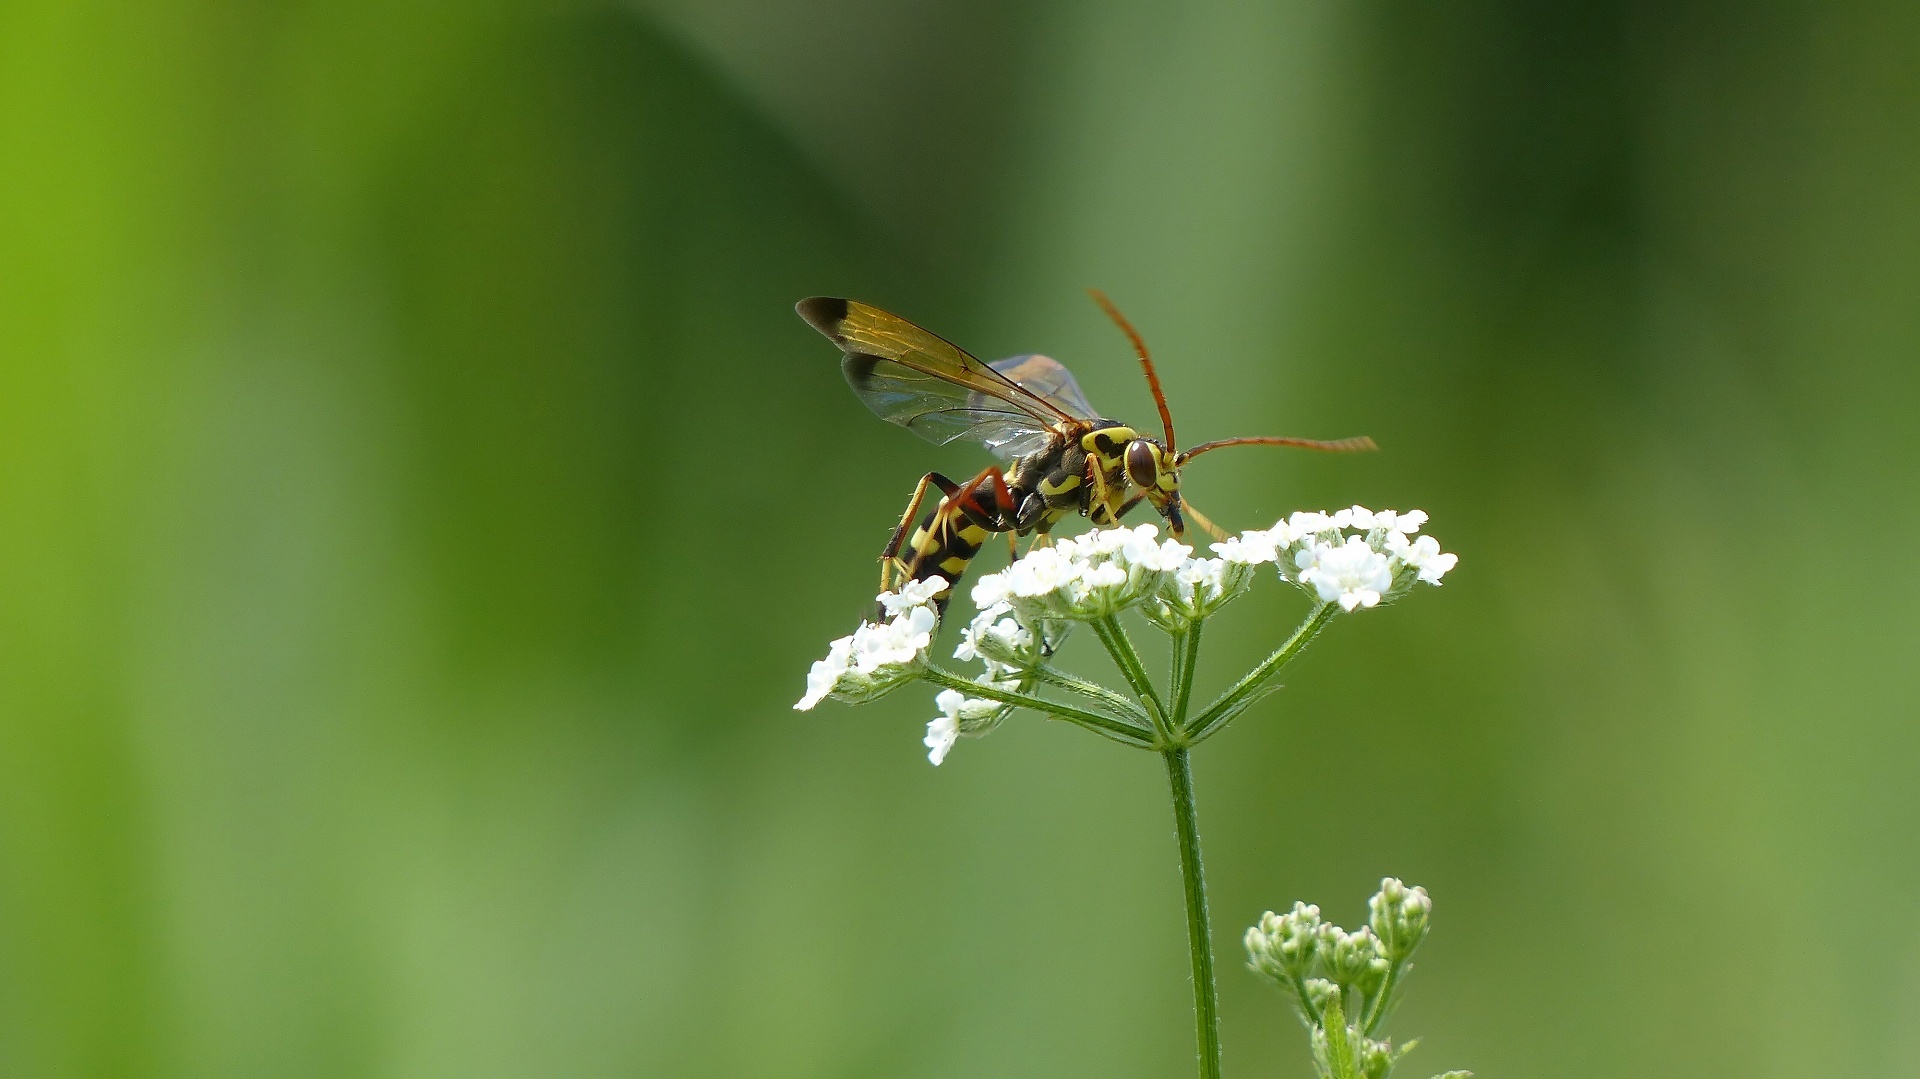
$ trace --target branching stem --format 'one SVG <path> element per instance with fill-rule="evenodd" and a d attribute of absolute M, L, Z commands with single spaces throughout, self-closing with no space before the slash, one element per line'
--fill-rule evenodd
<path fill-rule="evenodd" d="M 1197 744 L 1217 731 L 1260 695 L 1266 683 L 1311 641 L 1340 609 L 1336 604 L 1322 603 L 1317 605 L 1289 639 L 1232 687 L 1210 704 L 1197 716 L 1185 723 L 1183 733 L 1189 744 Z"/>
<path fill-rule="evenodd" d="M 1032 709 L 1081 726 L 1117 741 L 1140 748 L 1151 748 L 1155 743 L 1155 732 L 1130 721 L 1082 709 L 1033 695 L 1001 689 L 974 681 L 929 663 L 920 676 L 925 680 L 973 696 Z"/>
<path fill-rule="evenodd" d="M 1169 722 L 1166 709 L 1145 671 L 1140 659 L 1124 629 L 1114 616 L 1093 620 L 1090 624 L 1105 646 L 1136 696 L 1144 707 L 1161 737 L 1163 745 L 1179 745 L 1178 733 Z"/>
<path fill-rule="evenodd" d="M 1042 682 L 1081 695 L 1098 702 L 1119 714 L 1134 721 L 1143 729 L 1151 729 L 1151 720 L 1147 712 L 1134 701 L 1121 694 L 1058 669 L 1050 665 L 1042 663 L 1032 668 L 1032 673 Z"/>

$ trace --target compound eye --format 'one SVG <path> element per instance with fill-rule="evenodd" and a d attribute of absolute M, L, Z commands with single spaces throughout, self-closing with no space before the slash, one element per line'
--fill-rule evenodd
<path fill-rule="evenodd" d="M 1144 488 L 1152 488 L 1157 484 L 1159 477 L 1159 457 L 1153 444 L 1145 440 L 1134 440 L 1127 448 L 1125 455 L 1125 465 L 1129 477 L 1135 485 Z"/>

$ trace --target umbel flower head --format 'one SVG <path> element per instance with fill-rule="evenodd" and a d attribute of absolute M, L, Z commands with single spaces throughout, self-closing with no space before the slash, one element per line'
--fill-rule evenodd
<path fill-rule="evenodd" d="M 1419 581 L 1437 586 L 1458 561 L 1457 555 L 1442 553 L 1432 537 L 1411 538 L 1428 519 L 1424 511 L 1373 511 L 1357 506 L 1335 512 L 1297 512 L 1267 531 L 1267 538 L 1284 553 L 1279 561 L 1282 576 L 1311 591 L 1320 602 L 1337 603 L 1348 612 L 1402 597 Z"/>
<path fill-rule="evenodd" d="M 1004 604 L 1025 624 L 1053 620 L 1085 621 L 1112 616 L 1157 593 L 1186 563 L 1193 548 L 1172 540 L 1160 541 L 1156 525 L 1144 524 L 1137 527 L 1100 530 L 1060 540 L 1051 546 L 1037 548 L 998 573 L 986 575 L 971 590 L 976 607 L 985 610 Z"/>
<path fill-rule="evenodd" d="M 1333 512 L 1297 512 L 1265 529 L 1250 530 L 1210 545 L 1212 555 L 1197 557 L 1192 546 L 1161 537 L 1155 524 L 1097 530 L 1034 548 L 1005 568 L 977 579 L 970 593 L 979 612 L 962 628 L 954 658 L 983 665 L 970 684 L 984 690 L 1027 696 L 1072 626 L 1081 622 L 1105 623 L 1131 608 L 1168 633 L 1181 634 L 1250 590 L 1262 565 L 1273 564 L 1280 578 L 1306 591 L 1318 603 L 1351 613 L 1402 598 L 1419 583 L 1439 585 L 1458 560 L 1420 532 L 1428 517 L 1423 511 L 1375 511 L 1356 506 Z M 1011 714 L 1016 705 L 977 694 L 958 676 L 928 669 L 929 648 L 939 625 L 933 598 L 949 585 L 938 576 L 908 583 L 877 598 L 888 618 L 833 642 L 826 657 L 814 663 L 797 710 L 809 710 L 825 698 L 863 704 L 923 675 L 944 685 L 924 739 L 930 761 L 941 764 L 958 738 L 984 736 Z"/>
<path fill-rule="evenodd" d="M 939 621 L 933 607 L 933 597 L 948 586 L 945 580 L 937 576 L 905 584 L 899 592 L 884 592 L 876 599 L 892 618 L 884 623 L 863 622 L 854 633 L 831 642 L 827 657 L 814 663 L 807 677 L 807 693 L 793 706 L 797 710 L 809 710 L 829 696 L 850 703 L 865 703 L 916 677 L 924 669 L 926 656 Z"/>

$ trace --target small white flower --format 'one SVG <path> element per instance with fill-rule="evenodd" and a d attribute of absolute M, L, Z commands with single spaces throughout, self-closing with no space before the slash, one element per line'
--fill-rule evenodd
<path fill-rule="evenodd" d="M 1143 565 L 1153 563 L 1156 568 L 1159 560 L 1158 556 L 1157 527 L 1147 523 L 1134 529 L 1114 529 L 1104 535 L 1114 537 L 1115 542 L 1111 546 L 1126 562 Z"/>
<path fill-rule="evenodd" d="M 1058 591 L 1075 582 L 1083 570 L 1083 566 L 1067 555 L 1062 548 L 1055 546 L 1033 551 L 1004 570 L 1008 577 L 1010 595 L 1025 598 L 1036 598 Z"/>
<path fill-rule="evenodd" d="M 929 722 L 923 744 L 929 748 L 929 759 L 936 767 L 942 762 L 958 737 L 964 734 L 979 735 L 991 726 L 1004 706 L 992 700 L 967 697 L 959 691 L 949 688 L 936 695 L 935 704 L 943 714 Z"/>
<path fill-rule="evenodd" d="M 1150 572 L 1170 573 L 1175 571 L 1186 562 L 1193 551 L 1192 547 L 1173 540 L 1165 540 L 1151 553 L 1146 553 L 1133 561 L 1136 565 Z"/>
<path fill-rule="evenodd" d="M 1126 585 L 1128 578 L 1127 571 L 1115 562 L 1106 562 L 1088 568 L 1082 571 L 1080 581 L 1089 589 L 1103 589 L 1116 588 Z"/>
<path fill-rule="evenodd" d="M 1376 527 L 1377 515 L 1365 507 L 1356 504 L 1348 509 L 1340 511 L 1335 515 L 1342 527 L 1366 531 Z"/>
<path fill-rule="evenodd" d="M 936 575 L 925 579 L 905 582 L 897 592 L 882 592 L 876 599 L 890 617 L 910 608 L 931 605 L 938 594 L 947 590 L 949 586 L 945 578 Z"/>
<path fill-rule="evenodd" d="M 957 714 L 940 716 L 929 722 L 923 743 L 928 749 L 928 759 L 936 767 L 941 764 L 959 736 L 959 730 Z M 948 689 L 945 693 L 955 693 Z"/>
<path fill-rule="evenodd" d="M 1191 598 L 1202 589 L 1217 588 L 1226 563 L 1223 558 L 1190 560 L 1175 572 L 1174 580 L 1184 597 Z"/>
<path fill-rule="evenodd" d="M 853 636 L 849 635 L 831 642 L 829 656 L 813 663 L 807 678 L 807 692 L 793 707 L 797 710 L 810 710 L 831 693 L 849 666 Z"/>
<path fill-rule="evenodd" d="M 1335 517 L 1319 511 L 1296 511 L 1284 522 L 1296 541 L 1341 528 Z"/>
<path fill-rule="evenodd" d="M 1004 604 L 1010 589 L 1010 584 L 1004 572 L 997 572 L 983 576 L 977 581 L 970 594 L 977 609 L 983 610 Z"/>
<path fill-rule="evenodd" d="M 1429 517 L 1424 511 L 1414 510 L 1402 514 L 1395 511 L 1388 510 L 1376 512 L 1373 527 L 1404 536 L 1417 533 Z"/>
<path fill-rule="evenodd" d="M 1403 533 L 1390 533 L 1388 539 L 1388 549 L 1396 560 L 1415 569 L 1419 580 L 1437 586 L 1441 584 L 1441 578 L 1458 563 L 1458 555 L 1441 552 L 1437 541 L 1430 536 L 1421 536 L 1410 542 Z"/>
<path fill-rule="evenodd" d="M 1133 529 L 1124 527 L 1095 531 L 1077 538 L 1079 543 L 1087 548 L 1087 554 L 1111 556 L 1129 549 L 1140 543 L 1151 544 L 1157 533 L 1157 527 L 1151 524 L 1145 524 Z"/>
<path fill-rule="evenodd" d="M 883 667 L 911 664 L 930 644 L 932 631 L 937 627 L 937 617 L 929 607 L 915 605 L 886 623 L 863 625 L 854 635 L 852 643 L 852 667 L 861 674 L 871 674 Z"/>
<path fill-rule="evenodd" d="M 963 631 L 961 644 L 955 649 L 954 658 L 964 660 L 978 659 L 1018 664 L 1027 658 L 1022 653 L 1032 651 L 1034 636 L 1014 618 L 1005 616 L 1012 610 L 1007 604 L 997 604 L 979 613 Z"/>
<path fill-rule="evenodd" d="M 1338 602 L 1345 611 L 1376 606 L 1384 593 L 1392 587 L 1392 575 L 1389 560 L 1359 537 L 1348 537 L 1344 544 L 1338 546 L 1315 542 L 1296 555 L 1299 582 L 1314 588 L 1322 602 Z"/>
<path fill-rule="evenodd" d="M 1278 548 L 1281 544 L 1271 530 L 1249 530 L 1238 536 L 1211 545 L 1211 549 L 1223 560 L 1244 565 L 1254 565 L 1278 560 Z"/>

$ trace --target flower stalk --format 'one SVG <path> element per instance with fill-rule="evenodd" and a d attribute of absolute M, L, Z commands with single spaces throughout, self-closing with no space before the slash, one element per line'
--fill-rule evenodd
<path fill-rule="evenodd" d="M 1184 891 L 1193 986 L 1195 1020 L 1200 1079 L 1220 1079 L 1221 1067 L 1218 1001 L 1206 893 L 1189 752 L 1183 745 L 1163 752 L 1171 788 Z"/>
<path fill-rule="evenodd" d="M 1150 718 L 1164 745 L 1177 745 L 1177 728 L 1167 715 L 1166 708 L 1145 670 L 1142 662 L 1125 630 L 1113 616 L 1093 620 L 1091 625 Z"/>
<path fill-rule="evenodd" d="M 1021 708 L 1082 727 L 1115 742 L 1160 754 L 1169 780 L 1188 932 L 1199 1077 L 1222 1079 L 1219 1013 L 1191 752 L 1277 688 L 1273 681 L 1338 615 L 1392 603 L 1423 583 L 1437 586 L 1457 560 L 1419 531 L 1427 516 L 1352 508 L 1334 513 L 1304 513 L 1213 545 L 1214 557 L 1196 558 L 1188 545 L 1159 539 L 1154 525 L 1091 532 L 1037 550 L 977 582 L 971 594 L 979 613 L 964 628 L 955 659 L 981 662 L 983 673 L 972 678 L 929 661 L 938 605 L 949 584 L 938 576 L 910 582 L 877 598 L 888 619 L 834 642 L 827 657 L 813 665 L 801 711 L 827 698 L 862 704 L 915 680 L 936 685 L 941 715 L 928 723 L 924 743 L 933 764 L 942 763 L 959 738 L 982 737 Z M 1270 913 L 1246 936 L 1253 966 L 1288 991 L 1314 1035 L 1315 1064 L 1324 1079 L 1383 1079 L 1405 1049 L 1374 1039 L 1392 1007 L 1430 908 L 1424 892 L 1387 881 L 1373 903 L 1370 924 L 1351 934 L 1320 922 L 1318 909 L 1299 905 L 1284 919 Z M 1227 604 L 1250 590 L 1263 564 L 1312 597 L 1313 607 L 1282 644 L 1203 708 L 1191 710 L 1204 624 Z M 1060 671 L 1052 659 L 1070 629 L 1088 625 L 1123 677 L 1124 692 Z M 1120 616 L 1130 609 L 1167 634 L 1172 654 L 1164 692 L 1154 684 Z M 1090 707 L 1043 695 L 1046 688 L 1089 701 Z"/>
<path fill-rule="evenodd" d="M 919 675 L 928 682 L 1016 707 L 1025 707 L 1080 726 L 1126 744 L 1150 748 L 1154 743 L 1154 732 L 1131 721 L 1082 709 L 1053 700 L 991 685 L 983 685 L 965 677 L 930 664 Z"/>
<path fill-rule="evenodd" d="M 1197 744 L 1219 730 L 1267 692 L 1266 685 L 1275 675 L 1307 646 L 1339 611 L 1335 603 L 1319 603 L 1287 641 L 1184 726 L 1183 730 L 1191 744 Z"/>

